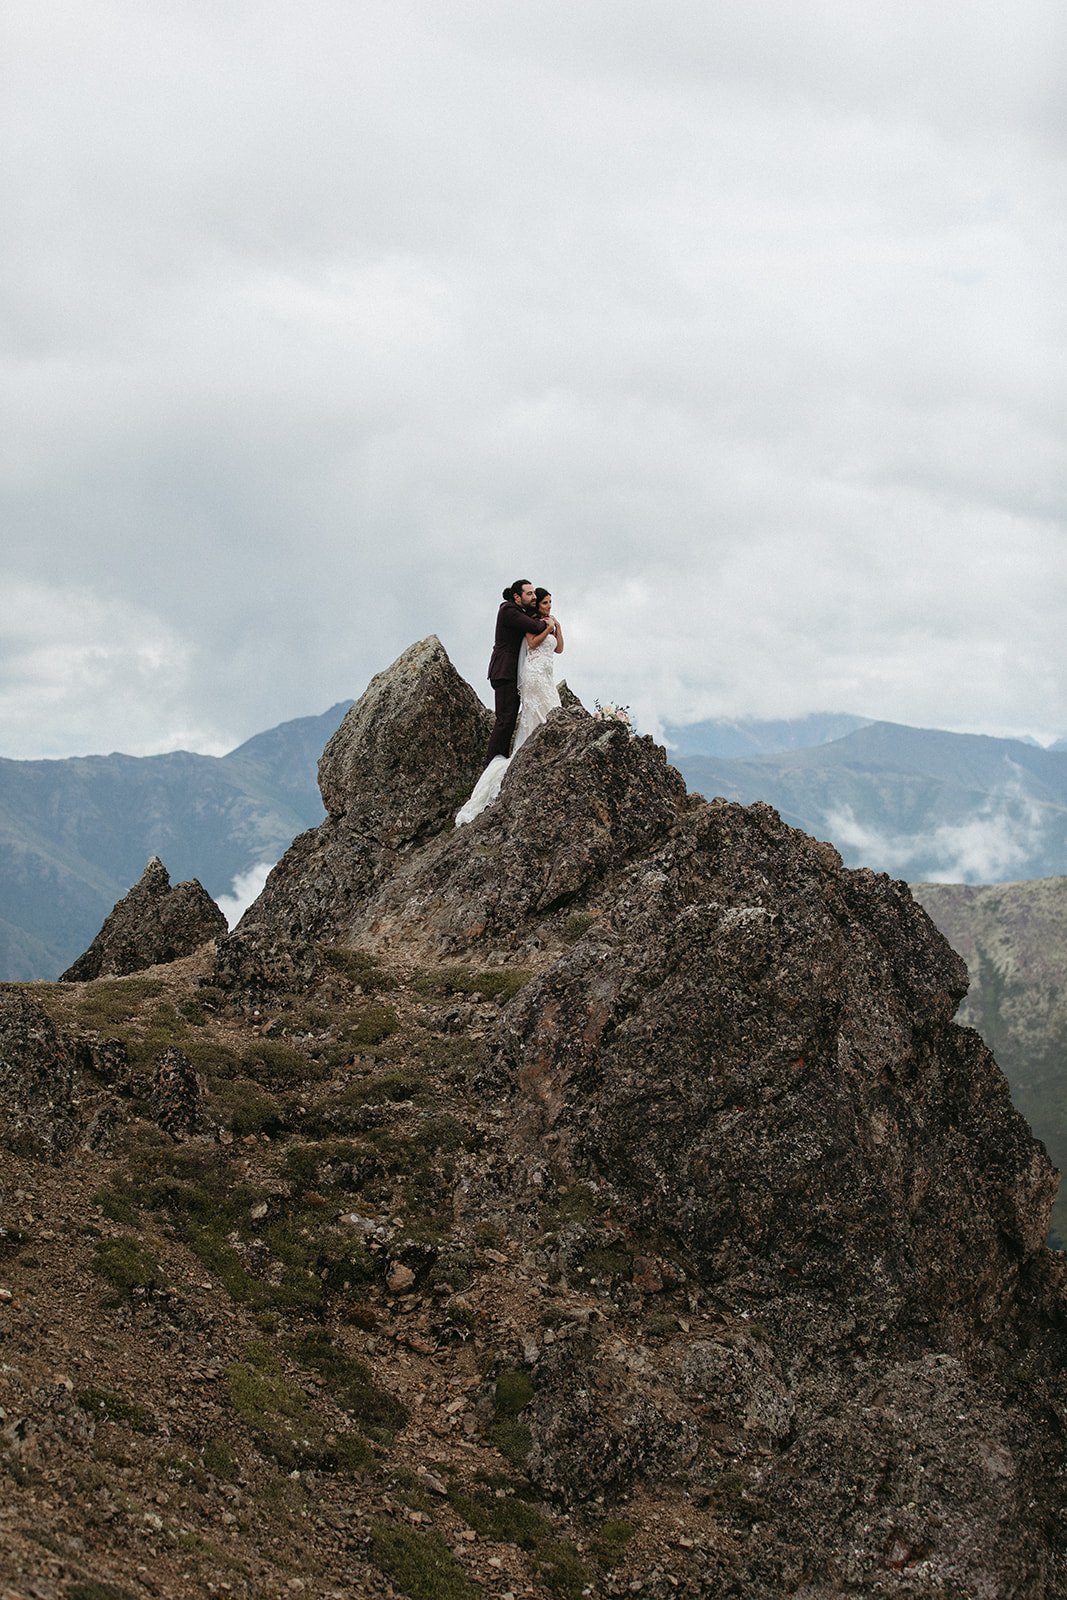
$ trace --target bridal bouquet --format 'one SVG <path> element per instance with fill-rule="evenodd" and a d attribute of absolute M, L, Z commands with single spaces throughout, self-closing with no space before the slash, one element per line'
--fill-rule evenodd
<path fill-rule="evenodd" d="M 622 724 L 632 735 L 633 723 L 629 707 L 610 702 L 602 704 L 598 699 L 594 703 L 593 720 L 604 722 L 614 722 Z"/>

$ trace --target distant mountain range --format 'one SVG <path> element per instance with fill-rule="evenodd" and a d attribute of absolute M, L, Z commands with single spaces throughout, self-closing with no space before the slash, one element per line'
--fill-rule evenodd
<path fill-rule="evenodd" d="M 1061 1172 L 1067 1172 L 1067 930 L 1067 878 L 1055 878 L 982 887 L 954 884 L 919 884 L 912 891 L 938 927 L 967 963 L 971 984 L 958 1019 L 976 1028 L 992 1050 L 1011 1087 L 1013 1101 L 1048 1148 L 1049 1154 Z M 1052 1218 L 1054 1243 L 1067 1246 L 1067 1187 L 1061 1187 Z"/>
<path fill-rule="evenodd" d="M 320 716 L 301 718 L 259 734 L 222 758 L 180 752 L 140 758 L 117 754 L 46 761 L 0 761 L 0 979 L 53 978 L 82 952 L 153 853 L 164 861 L 174 882 L 196 876 L 217 900 L 232 893 L 235 878 L 278 859 L 293 837 L 323 817 L 315 776 L 318 757 L 351 702 L 342 702 Z M 720 720 L 665 727 L 671 758 L 693 790 L 743 801 L 765 800 L 802 830 L 833 842 L 849 865 L 868 865 L 911 881 L 992 882 L 1067 875 L 1067 748 L 1044 750 L 1029 742 L 918 729 L 828 712 L 793 720 Z"/>
<path fill-rule="evenodd" d="M 1044 750 L 1031 742 L 912 728 L 887 722 L 861 724 L 829 741 L 744 757 L 696 753 L 696 736 L 709 746 L 716 737 L 736 748 L 735 731 L 790 729 L 790 724 L 701 724 L 699 737 L 694 730 L 670 730 L 679 747 L 671 757 L 692 790 L 749 803 L 760 799 L 773 805 L 787 822 L 836 845 L 847 865 L 866 865 L 909 880 L 987 883 L 1067 874 L 1067 749 Z M 807 719 L 793 727 L 809 737 L 837 719 Z"/>
<path fill-rule="evenodd" d="M 159 855 L 175 882 L 196 876 L 216 900 L 230 893 L 235 879 L 257 865 L 274 863 L 296 834 L 320 822 L 324 813 L 316 782 L 317 759 L 351 702 L 342 702 L 321 715 L 297 719 L 255 736 L 222 758 L 182 752 L 146 757 L 114 755 L 35 761 L 0 760 L 0 977 L 7 980 L 53 978 L 86 948 L 114 904 L 140 876 L 149 856 Z"/>

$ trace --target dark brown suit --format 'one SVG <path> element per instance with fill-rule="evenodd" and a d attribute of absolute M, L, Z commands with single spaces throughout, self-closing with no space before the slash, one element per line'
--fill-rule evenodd
<path fill-rule="evenodd" d="M 498 755 L 508 756 L 519 711 L 519 699 L 517 681 L 519 654 L 524 637 L 528 634 L 541 634 L 544 630 L 544 620 L 531 616 L 512 600 L 505 600 L 498 609 L 494 645 L 487 673 L 495 694 L 495 721 L 486 757 L 486 764 Z"/>

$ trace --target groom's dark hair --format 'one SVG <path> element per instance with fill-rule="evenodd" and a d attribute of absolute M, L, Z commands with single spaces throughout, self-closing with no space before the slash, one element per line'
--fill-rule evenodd
<path fill-rule="evenodd" d="M 503 591 L 503 597 L 505 601 L 509 600 L 513 600 L 522 593 L 523 589 L 531 582 L 527 579 L 521 579 L 516 581 Z"/>

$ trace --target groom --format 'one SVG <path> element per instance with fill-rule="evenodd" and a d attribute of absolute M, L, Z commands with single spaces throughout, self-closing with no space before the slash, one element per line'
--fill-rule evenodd
<path fill-rule="evenodd" d="M 508 756 L 519 711 L 518 668 L 521 645 L 526 634 L 544 634 L 546 624 L 535 616 L 536 598 L 534 589 L 528 579 L 515 582 L 503 592 L 503 602 L 498 609 L 494 646 L 488 669 L 488 677 L 495 694 L 495 720 L 486 758 L 486 765 L 497 756 Z"/>

